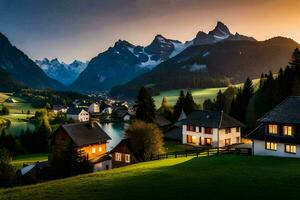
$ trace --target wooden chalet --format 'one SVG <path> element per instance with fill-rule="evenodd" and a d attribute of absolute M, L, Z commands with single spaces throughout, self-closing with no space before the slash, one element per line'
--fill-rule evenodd
<path fill-rule="evenodd" d="M 111 139 L 107 134 L 100 126 L 97 122 L 89 122 L 85 123 L 77 123 L 61 125 L 58 129 L 53 136 L 53 148 L 65 149 L 60 147 L 66 147 L 72 142 L 76 147 L 81 156 L 84 157 L 93 163 L 95 171 L 103 170 L 111 168 L 111 158 L 107 154 L 107 143 Z"/>
<path fill-rule="evenodd" d="M 136 163 L 140 161 L 137 156 L 133 153 L 130 142 L 130 139 L 128 138 L 126 139 L 124 139 L 110 152 L 112 156 L 112 167 L 115 168 L 124 166 Z"/>

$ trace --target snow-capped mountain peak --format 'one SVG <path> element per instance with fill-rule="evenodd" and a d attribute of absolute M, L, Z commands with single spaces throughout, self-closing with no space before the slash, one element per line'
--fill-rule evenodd
<path fill-rule="evenodd" d="M 89 62 L 82 62 L 78 60 L 74 60 L 72 63 L 68 64 L 61 62 L 56 58 L 50 60 L 47 58 L 42 59 L 44 60 L 37 60 L 35 61 L 38 66 L 50 77 L 59 81 L 65 85 L 67 85 L 71 84 L 86 67 L 88 63 Z"/>
<path fill-rule="evenodd" d="M 251 37 L 244 36 L 236 33 L 235 35 L 232 34 L 227 26 L 223 23 L 219 21 L 218 20 L 217 24 L 213 30 L 206 33 L 202 31 L 199 31 L 196 36 L 195 39 L 192 40 L 194 46 L 195 45 L 200 45 L 211 44 L 226 40 L 244 40 L 255 41 L 255 39 Z"/>

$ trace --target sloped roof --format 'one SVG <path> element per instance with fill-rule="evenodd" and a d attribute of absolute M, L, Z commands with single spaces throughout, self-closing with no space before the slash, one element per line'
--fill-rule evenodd
<path fill-rule="evenodd" d="M 81 108 L 77 108 L 71 107 L 73 108 L 69 108 L 67 111 L 67 114 L 72 115 L 77 115 L 83 110 L 85 109 Z"/>
<path fill-rule="evenodd" d="M 269 112 L 259 119 L 258 121 L 262 123 L 267 123 L 271 122 L 276 123 L 285 123 L 296 124 L 300 124 L 300 96 L 290 96 L 274 108 Z"/>
<path fill-rule="evenodd" d="M 270 134 L 265 133 L 265 126 L 262 124 L 260 125 L 246 136 L 245 138 L 247 138 L 257 140 L 266 141 L 283 143 L 292 144 L 300 144 L 300 138 L 296 137 L 289 137 L 280 135 Z"/>
<path fill-rule="evenodd" d="M 106 142 L 107 140 L 111 140 L 111 139 L 107 133 L 100 127 L 98 123 L 93 123 L 93 127 L 89 122 L 85 123 L 75 123 L 62 125 L 62 127 L 66 132 L 72 139 L 77 146 L 85 146 L 90 144 L 94 144 L 100 142 Z"/>
<path fill-rule="evenodd" d="M 171 124 L 171 122 L 163 116 L 161 115 L 157 115 L 154 120 L 154 122 L 160 126 L 167 126 Z"/>
<path fill-rule="evenodd" d="M 230 116 L 222 111 L 210 111 L 198 110 L 194 110 L 187 118 L 187 119 L 183 121 L 183 124 L 190 125 L 205 127 L 212 128 L 222 128 L 237 127 L 241 127 L 245 126 L 241 122 Z"/>

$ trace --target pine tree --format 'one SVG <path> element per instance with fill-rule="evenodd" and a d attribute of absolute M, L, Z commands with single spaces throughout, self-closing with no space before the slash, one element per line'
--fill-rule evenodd
<path fill-rule="evenodd" d="M 177 101 L 174 107 L 173 116 L 173 121 L 177 121 L 177 120 L 179 117 L 182 111 L 184 106 L 185 96 L 183 90 L 181 90 Z"/>
<path fill-rule="evenodd" d="M 225 97 L 222 93 L 220 89 L 217 95 L 215 104 L 215 108 L 217 111 L 221 111 L 224 110 L 226 101 Z"/>
<path fill-rule="evenodd" d="M 186 94 L 185 98 L 184 99 L 183 109 L 186 114 L 189 115 L 196 107 L 196 103 L 194 101 L 191 91 L 188 91 Z"/>
<path fill-rule="evenodd" d="M 152 96 L 150 95 L 145 87 L 142 87 L 140 90 L 138 95 L 137 98 L 135 108 L 136 106 L 136 118 L 142 120 L 146 122 L 153 122 L 156 112 L 156 108 Z"/>

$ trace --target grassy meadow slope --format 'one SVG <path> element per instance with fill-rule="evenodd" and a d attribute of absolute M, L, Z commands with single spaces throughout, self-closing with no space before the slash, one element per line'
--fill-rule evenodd
<path fill-rule="evenodd" d="M 220 89 L 223 93 L 227 88 L 228 87 L 218 87 L 220 88 L 216 88 L 196 89 L 192 89 L 192 94 L 194 99 L 197 104 L 201 104 L 201 106 L 206 99 L 211 99 L 211 100 L 215 99 L 217 94 L 219 91 Z M 176 89 L 178 90 L 170 90 L 161 92 L 160 95 L 156 96 L 153 96 L 153 98 L 155 102 L 156 107 L 159 108 L 161 105 L 162 100 L 164 96 L 167 97 L 170 107 L 175 105 L 179 95 L 180 91 L 180 89 Z M 261 79 L 254 79 L 252 80 L 255 87 L 258 87 L 259 85 L 259 80 Z M 243 83 L 239 83 L 241 84 L 231 85 L 234 87 L 238 87 L 238 88 L 243 86 Z M 185 92 L 189 89 L 183 89 Z"/>
<path fill-rule="evenodd" d="M 19 187 L 7 189 L 0 189 L 0 199 L 6 200 L 31 199 L 41 200 L 54 199 L 74 200 L 79 199 L 99 199 L 103 200 L 110 199 L 129 199 L 133 200 L 138 199 L 154 199 L 158 200 L 163 199 L 204 199 L 204 198 L 217 199 L 298 199 L 299 195 L 298 189 L 300 185 L 300 160 L 296 159 L 265 157 L 235 156 L 210 156 L 212 157 L 192 158 L 181 158 L 141 163 L 117 169 L 48 182 L 36 185 Z"/>

